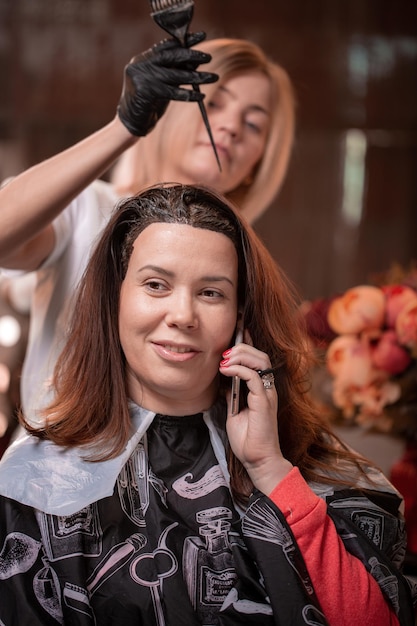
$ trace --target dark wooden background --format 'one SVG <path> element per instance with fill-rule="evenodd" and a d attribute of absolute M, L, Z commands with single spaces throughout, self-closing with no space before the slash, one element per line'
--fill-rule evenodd
<path fill-rule="evenodd" d="M 226 36 L 246 37 L 259 43 L 273 58 L 284 65 L 293 79 L 298 99 L 296 143 L 285 185 L 275 203 L 255 226 L 278 262 L 282 265 L 305 298 L 322 297 L 366 281 L 395 262 L 408 266 L 417 256 L 417 2 L 413 0 L 213 0 L 196 0 L 193 29 L 205 29 L 209 37 Z M 121 88 L 123 67 L 130 57 L 162 38 L 162 32 L 151 22 L 147 0 L 0 0 L 0 177 L 10 176 L 66 147 L 108 121 L 114 114 Z M 347 205 L 354 212 L 346 215 Z"/>

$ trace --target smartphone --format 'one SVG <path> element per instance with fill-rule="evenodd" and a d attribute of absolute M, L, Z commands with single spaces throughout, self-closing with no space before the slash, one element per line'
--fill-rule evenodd
<path fill-rule="evenodd" d="M 239 411 L 240 378 L 237 375 L 232 378 L 232 383 L 230 405 L 230 411 L 231 415 L 236 415 Z M 236 329 L 236 333 L 234 345 L 240 344 L 243 340 L 243 328 L 244 330 L 243 316 L 240 314 L 238 318 Z"/>

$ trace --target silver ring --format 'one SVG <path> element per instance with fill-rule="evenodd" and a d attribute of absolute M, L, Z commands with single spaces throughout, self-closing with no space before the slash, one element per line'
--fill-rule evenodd
<path fill-rule="evenodd" d="M 265 389 L 269 389 L 273 387 L 275 380 L 274 376 L 273 369 L 269 368 L 270 369 L 260 370 L 256 370 L 258 374 L 261 378 Z"/>

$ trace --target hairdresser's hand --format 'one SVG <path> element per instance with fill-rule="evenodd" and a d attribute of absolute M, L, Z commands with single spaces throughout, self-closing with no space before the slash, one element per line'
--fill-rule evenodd
<path fill-rule="evenodd" d="M 270 389 L 265 388 L 262 380 L 257 371 L 267 369 L 271 367 L 268 355 L 245 343 L 241 343 L 223 355 L 224 359 L 220 365 L 220 372 L 227 377 L 238 376 L 245 381 L 248 389 L 247 408 L 242 408 L 236 416 L 228 415 L 226 426 L 229 442 L 234 453 L 246 469 L 255 487 L 264 493 L 268 495 L 292 468 L 291 463 L 284 458 L 282 454 L 279 441 L 277 416 L 278 406 L 278 397 L 274 384 Z"/>
<path fill-rule="evenodd" d="M 136 136 L 145 136 L 155 125 L 165 111 L 170 100 L 191 101 L 201 101 L 205 95 L 190 88 L 179 87 L 181 85 L 197 85 L 215 82 L 218 78 L 217 74 L 196 71 L 198 66 L 211 60 L 211 56 L 201 51 L 190 48 L 205 39 L 205 33 L 201 32 L 187 35 L 187 47 L 183 47 L 174 39 L 165 40 L 143 53 L 133 58 L 125 68 L 123 90 L 117 111 L 120 119 L 129 132 Z"/>

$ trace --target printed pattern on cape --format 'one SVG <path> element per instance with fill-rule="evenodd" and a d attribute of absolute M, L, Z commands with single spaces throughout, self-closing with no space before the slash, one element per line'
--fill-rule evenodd
<path fill-rule="evenodd" d="M 113 495 L 91 504 L 72 515 L 64 516 L 46 514 L 6 498 L 0 498 L 0 626 L 30 625 L 121 626 L 127 624 L 150 626 L 196 626 L 283 625 L 290 626 L 323 625 L 327 623 L 320 609 L 302 557 L 283 514 L 265 495 L 255 492 L 251 498 L 245 514 L 241 519 L 235 508 L 224 476 L 212 449 L 206 424 L 201 414 L 182 418 L 157 416 L 119 475 Z M 402 527 L 397 518 L 368 498 L 358 499 L 358 492 L 348 490 L 327 496 L 329 512 L 347 548 L 362 561 L 394 603 L 407 597 L 406 583 L 382 553 L 385 549 L 391 558 L 400 553 Z M 399 618 L 402 626 L 412 626 L 409 616 L 400 605 Z"/>
<path fill-rule="evenodd" d="M 273 614 L 280 617 L 276 624 L 290 624 L 294 626 L 311 625 L 326 625 L 327 621 L 321 610 L 302 556 L 283 514 L 269 499 L 259 492 L 255 492 L 251 499 L 246 513 L 242 521 L 242 530 L 245 542 L 251 555 L 256 561 L 263 575 L 265 587 L 270 598 Z M 280 580 L 285 581 L 285 585 L 276 584 Z"/>
<path fill-rule="evenodd" d="M 272 612 L 256 566 L 250 562 L 240 606 L 225 602 L 236 581 L 235 555 L 247 552 L 240 535 L 240 521 L 225 480 L 212 449 L 206 424 L 200 415 L 177 419 L 158 416 L 119 475 L 113 495 L 68 516 L 50 515 L 5 498 L 1 500 L 1 520 L 9 520 L 0 537 L 0 595 L 7 600 L 0 602 L 0 623 L 9 626 L 25 623 L 38 624 L 116 625 L 130 623 L 157 626 L 236 624 L 267 624 L 265 617 L 270 621 Z"/>
<path fill-rule="evenodd" d="M 400 569 L 404 560 L 406 543 L 405 520 L 397 514 L 400 499 L 394 494 L 368 490 L 365 497 L 363 492 L 350 489 L 335 491 L 332 496 L 325 497 L 328 504 L 328 514 L 332 518 L 337 530 L 343 541 L 346 549 L 363 563 L 368 572 L 372 575 L 393 607 L 402 624 L 414 624 L 412 606 L 417 604 L 417 584 L 400 574 Z"/>

